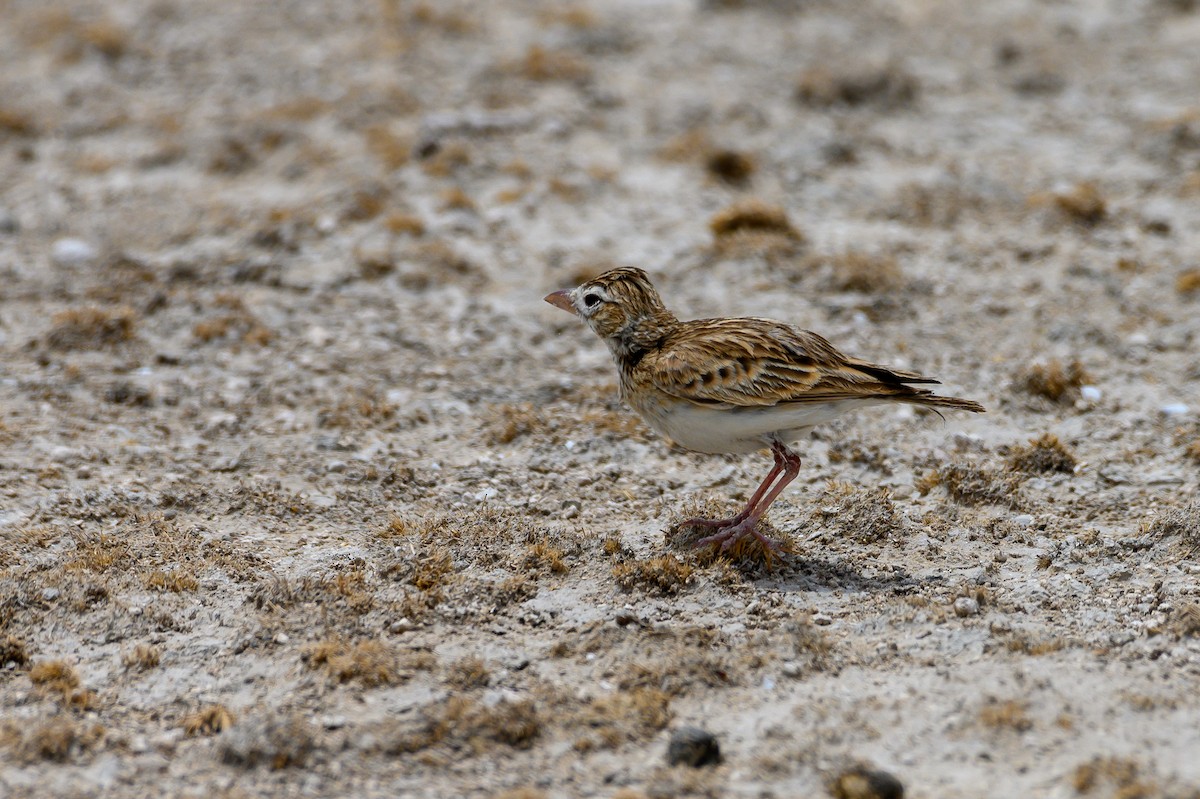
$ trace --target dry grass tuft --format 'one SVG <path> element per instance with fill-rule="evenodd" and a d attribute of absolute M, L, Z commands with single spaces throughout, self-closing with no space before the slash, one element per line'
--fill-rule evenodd
<path fill-rule="evenodd" d="M 50 330 L 46 335 L 46 345 L 55 350 L 89 350 L 115 346 L 132 340 L 135 336 L 137 314 L 131 307 L 121 307 L 110 310 L 93 307 L 63 310 L 52 317 Z"/>
<path fill-rule="evenodd" d="M 489 748 L 491 744 L 501 744 L 518 749 L 529 749 L 542 732 L 543 720 L 532 700 L 511 701 L 503 700 L 493 706 L 487 706 L 464 697 L 451 696 L 442 705 L 425 707 L 419 730 L 401 735 L 387 747 L 392 753 L 412 753 L 440 744 L 446 744 L 456 749 L 465 747 L 477 753 Z"/>
<path fill-rule="evenodd" d="M 768 233 L 802 241 L 802 236 L 792 225 L 784 209 L 754 198 L 750 198 L 735 203 L 716 214 L 710 221 L 709 226 L 712 233 L 719 243 L 726 238 L 745 233 Z"/>
<path fill-rule="evenodd" d="M 394 650 L 377 640 L 366 640 L 350 643 L 337 636 L 306 646 L 301 658 L 310 669 L 323 668 L 330 678 L 340 683 L 353 681 L 365 687 L 396 684 L 406 681 L 419 671 L 428 670 L 436 664 L 436 658 L 430 653 L 422 651 L 410 651 L 403 657 Z"/>
<path fill-rule="evenodd" d="M 1008 468 L 1013 471 L 1038 474 L 1057 472 L 1072 474 L 1079 461 L 1074 453 L 1053 434 L 1047 433 L 1035 439 L 1031 439 L 1028 445 L 1018 445 L 1011 448 L 1008 457 Z"/>
<path fill-rule="evenodd" d="M 133 651 L 126 653 L 122 660 L 124 666 L 128 669 L 135 669 L 139 671 L 146 671 L 157 667 L 161 660 L 161 651 L 158 647 L 148 644 L 137 644 Z"/>
<path fill-rule="evenodd" d="M 1190 505 L 1172 509 L 1161 514 L 1145 527 L 1145 533 L 1155 540 L 1173 537 L 1178 537 L 1185 550 L 1194 552 L 1200 550 L 1200 501 L 1194 501 Z"/>
<path fill-rule="evenodd" d="M 67 696 L 80 685 L 80 679 L 75 669 L 65 661 L 58 660 L 36 662 L 29 670 L 29 677 L 32 683 L 42 691 L 48 693 L 55 693 Z"/>
<path fill-rule="evenodd" d="M 223 704 L 213 704 L 202 708 L 184 718 L 182 725 L 185 735 L 189 737 L 198 736 L 207 736 L 219 733 L 232 727 L 236 720 L 234 716 Z"/>
<path fill-rule="evenodd" d="M 694 581 L 694 568 L 673 555 L 664 555 L 645 560 L 636 560 L 619 563 L 612 568 L 612 573 L 618 585 L 625 590 L 641 589 L 656 595 L 665 596 L 676 595 Z"/>
<path fill-rule="evenodd" d="M 1172 615 L 1172 627 L 1177 634 L 1182 637 L 1200 637 L 1200 604 L 1192 603 L 1187 603 L 1181 605 Z"/>
<path fill-rule="evenodd" d="M 222 762 L 249 768 L 264 764 L 273 769 L 280 769 L 291 766 L 303 766 L 316 746 L 316 738 L 312 728 L 301 716 L 279 716 L 249 720 L 228 731 L 217 740 Z"/>
<path fill-rule="evenodd" d="M 1015 385 L 1018 389 L 1032 395 L 1045 398 L 1055 402 L 1070 403 L 1079 397 L 1079 387 L 1090 383 L 1092 379 L 1078 360 L 1065 365 L 1055 359 L 1045 364 L 1035 364 L 1017 377 Z"/>
<path fill-rule="evenodd" d="M 1076 768 L 1072 776 L 1072 784 L 1078 794 L 1089 794 L 1102 785 L 1109 785 L 1113 789 L 1110 795 L 1118 799 L 1152 799 L 1163 795 L 1160 790 L 1153 782 L 1144 780 L 1141 774 L 1141 768 L 1137 762 L 1127 758 L 1107 757 L 1096 757 Z"/>
<path fill-rule="evenodd" d="M 566 51 L 552 51 L 533 44 L 527 51 L 517 70 L 524 78 L 535 81 L 564 81 L 568 82 L 581 81 L 590 78 L 592 72 L 591 68 L 584 60 Z"/>
<path fill-rule="evenodd" d="M 24 112 L 11 108 L 0 108 L 0 136 L 6 135 L 17 136 L 31 136 L 36 133 L 37 127 L 31 116 Z"/>
<path fill-rule="evenodd" d="M 574 747 L 577 751 L 584 752 L 596 749 L 611 749 L 628 742 L 647 740 L 667 726 L 672 718 L 670 707 L 671 697 L 664 691 L 652 688 L 638 687 L 631 690 L 623 690 L 594 699 L 578 712 L 577 718 L 570 719 L 574 724 L 585 727 L 589 732 L 574 742 Z"/>
<path fill-rule="evenodd" d="M 860 542 L 873 543 L 903 537 L 905 527 L 901 517 L 896 511 L 887 490 L 879 487 L 860 490 L 847 483 L 832 481 L 826 485 L 813 516 L 834 525 L 842 534 Z"/>
<path fill-rule="evenodd" d="M 19 752 L 25 759 L 32 760 L 39 759 L 61 763 L 67 762 L 74 757 L 96 747 L 103 738 L 105 730 L 100 724 L 84 725 L 67 716 L 59 715 L 34 728 L 24 735 L 19 746 Z"/>
<path fill-rule="evenodd" d="M 828 259 L 832 269 L 830 284 L 835 290 L 869 293 L 878 293 L 896 289 L 903 284 L 903 275 L 895 258 L 890 255 L 875 255 L 851 250 L 832 257 Z"/>
<path fill-rule="evenodd" d="M 382 164 L 386 169 L 393 170 L 398 169 L 408 162 L 413 144 L 410 139 L 393 133 L 386 124 L 375 124 L 368 127 L 363 131 L 367 148 Z"/>
<path fill-rule="evenodd" d="M 806 242 L 805 236 L 792 225 L 783 209 L 754 198 L 749 198 L 735 203 L 714 215 L 709 224 L 714 240 L 714 251 L 721 255 L 731 257 L 757 256 L 771 258 L 795 254 Z"/>
<path fill-rule="evenodd" d="M 311 669 L 324 668 L 329 677 L 339 682 L 357 681 L 368 687 L 393 684 L 397 681 L 397 658 L 393 651 L 378 641 L 368 640 L 350 644 L 339 638 L 333 638 L 307 646 L 301 658 Z"/>
<path fill-rule="evenodd" d="M 980 721 L 984 726 L 994 729 L 1010 729 L 1022 733 L 1032 729 L 1033 723 L 1028 714 L 1028 706 L 1026 702 L 1014 700 L 1001 701 L 997 700 L 991 700 L 981 707 L 979 714 Z"/>
<path fill-rule="evenodd" d="M 10 662 L 19 668 L 29 664 L 30 659 L 25 642 L 16 636 L 9 634 L 0 639 L 0 669 L 5 668 Z"/>
<path fill-rule="evenodd" d="M 1094 183 L 1085 181 L 1078 184 L 1070 190 L 1046 195 L 1035 195 L 1030 202 L 1035 205 L 1050 203 L 1066 218 L 1078 224 L 1089 227 L 1094 226 L 1105 220 L 1108 214 L 1107 204 L 1103 195 Z"/>
<path fill-rule="evenodd" d="M 199 588 L 199 581 L 190 573 L 182 569 L 175 569 L 169 572 L 165 572 L 161 570 L 155 570 L 146 575 L 144 582 L 146 589 L 179 593 L 195 591 Z"/>
<path fill-rule="evenodd" d="M 840 105 L 854 107 L 868 104 L 885 109 L 895 109 L 910 106 L 915 102 L 920 88 L 917 79 L 899 65 L 892 64 L 879 67 L 862 68 L 840 74 L 824 67 L 813 68 L 802 74 L 797 81 L 794 96 L 799 103 L 809 106 L 822 108 Z"/>
<path fill-rule="evenodd" d="M 320 408 L 317 413 L 317 426 L 323 428 L 336 428 L 350 430 L 358 430 L 376 428 L 384 426 L 393 421 L 397 408 L 378 391 L 371 388 L 362 387 L 348 391 L 332 406 Z"/>
<path fill-rule="evenodd" d="M 548 571 L 555 574 L 564 574 L 570 569 L 563 559 L 564 555 L 563 550 L 553 545 L 545 538 L 530 545 L 526 551 L 522 564 L 522 568 L 535 572 L 541 572 Z"/>
<path fill-rule="evenodd" d="M 448 667 L 446 679 L 449 684 L 460 690 L 470 690 L 475 688 L 486 687 L 491 676 L 484 659 L 472 656 L 467 656 Z"/>
<path fill-rule="evenodd" d="M 409 235 L 413 237 L 422 237 L 426 231 L 426 226 L 422 219 L 414 214 L 402 212 L 394 212 L 387 215 L 384 220 L 384 226 L 393 233 L 400 235 Z"/>
<path fill-rule="evenodd" d="M 952 464 L 943 468 L 928 472 L 915 482 L 915 486 L 921 495 L 926 495 L 935 487 L 942 486 L 951 498 L 963 505 L 996 504 L 1014 508 L 1018 506 L 1019 500 L 1018 492 L 1020 480 L 1019 476 L 1003 473 L 969 464 Z"/>
<path fill-rule="evenodd" d="M 1176 277 L 1175 287 L 1178 293 L 1188 295 L 1200 292 L 1200 269 L 1191 269 L 1183 272 Z"/>

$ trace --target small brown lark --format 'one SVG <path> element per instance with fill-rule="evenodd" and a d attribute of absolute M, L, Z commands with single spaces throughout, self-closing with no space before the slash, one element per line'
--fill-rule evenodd
<path fill-rule="evenodd" d="M 931 390 L 910 385 L 938 383 L 915 372 L 892 369 L 844 355 L 818 334 L 765 318 L 720 318 L 681 322 L 665 307 L 645 272 L 636 268 L 615 268 L 573 289 L 554 292 L 544 300 L 579 316 L 607 343 L 620 371 L 620 395 L 652 428 L 689 450 L 705 453 L 749 453 L 765 447 L 772 451 L 775 464 L 740 514 L 727 519 L 690 519 L 683 524 L 715 530 L 695 546 L 716 545 L 724 550 L 746 536 L 753 536 L 771 551 L 779 552 L 779 545 L 756 530 L 757 524 L 777 496 L 799 473 L 800 457 L 788 446 L 817 425 L 858 407 L 888 402 L 902 402 L 934 408 L 984 412 L 979 402 L 936 395 Z"/>

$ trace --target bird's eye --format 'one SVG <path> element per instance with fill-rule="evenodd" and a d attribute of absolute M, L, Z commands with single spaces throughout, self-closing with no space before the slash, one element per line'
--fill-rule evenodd
<path fill-rule="evenodd" d="M 583 300 L 586 307 L 593 308 L 601 302 L 601 297 L 595 293 L 589 293 L 584 296 Z"/>

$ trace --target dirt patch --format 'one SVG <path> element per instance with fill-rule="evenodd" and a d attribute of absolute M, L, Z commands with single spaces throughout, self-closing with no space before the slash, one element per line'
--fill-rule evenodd
<path fill-rule="evenodd" d="M 0 791 L 5 796 L 285 795 L 570 797 L 813 796 L 903 790 L 910 796 L 1193 796 L 1200 788 L 1196 677 L 1200 674 L 1198 350 L 1200 135 L 1194 72 L 1199 13 L 1194 2 L 829 3 L 762 0 L 563 5 L 499 2 L 16 2 L 4 4 L 0 51 Z M 762 526 L 786 551 L 768 556 L 753 540 L 716 552 L 683 519 L 736 514 L 766 473 L 767 455 L 705 457 L 672 447 L 623 406 L 605 345 L 541 297 L 621 264 L 644 267 L 681 318 L 759 315 L 812 328 L 846 353 L 943 380 L 938 392 L 980 400 L 989 412 L 969 418 L 880 405 L 823 425 L 796 443 L 804 464 Z M 668 741 L 679 727 L 715 735 L 722 761 L 697 768 L 667 764 Z"/>

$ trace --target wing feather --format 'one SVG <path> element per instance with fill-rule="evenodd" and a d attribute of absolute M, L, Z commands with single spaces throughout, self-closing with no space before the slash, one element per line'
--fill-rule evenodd
<path fill-rule="evenodd" d="M 818 403 L 852 399 L 914 398 L 929 394 L 928 390 L 912 388 L 905 383 L 937 383 L 914 372 L 894 370 L 846 357 L 821 336 L 773 320 L 746 318 L 698 320 L 682 323 L 653 358 L 647 358 L 641 366 L 649 371 L 648 377 L 659 390 L 704 406 L 763 407 L 786 403 Z"/>

